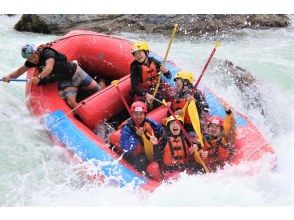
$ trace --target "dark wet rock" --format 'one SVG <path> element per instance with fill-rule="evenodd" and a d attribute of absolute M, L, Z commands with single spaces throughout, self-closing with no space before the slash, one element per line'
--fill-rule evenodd
<path fill-rule="evenodd" d="M 6 16 L 11 17 L 15 16 L 15 14 L 3 14 Z"/>
<path fill-rule="evenodd" d="M 234 64 L 230 61 L 226 60 L 218 60 L 217 63 L 218 68 L 220 69 L 226 74 L 234 80 L 234 84 L 237 86 L 240 91 L 244 91 L 245 88 L 256 83 L 257 80 L 255 79 L 251 73 L 244 69 Z"/>
<path fill-rule="evenodd" d="M 142 14 L 136 15 L 121 15 L 117 14 L 107 15 L 56 15 L 58 14 L 50 15 L 27 15 L 22 16 L 21 18 L 15 26 L 15 29 L 19 31 L 23 31 L 50 34 L 64 34 L 75 29 L 83 29 L 96 31 L 108 34 L 112 34 L 121 32 L 142 33 L 153 33 L 166 35 L 170 34 L 172 26 L 176 23 L 180 26 L 177 35 L 198 36 L 202 36 L 208 34 L 215 34 L 233 29 L 253 28 L 254 29 L 260 28 L 283 27 L 290 25 L 290 20 L 287 15 L 231 15 L 219 14 L 215 15 L 211 14 L 207 15 L 154 15 L 156 14 L 146 15 Z"/>
<path fill-rule="evenodd" d="M 266 94 L 261 93 L 264 89 L 261 81 L 256 79 L 253 74 L 246 70 L 234 64 L 230 61 L 226 60 L 213 59 L 212 63 L 213 71 L 208 74 L 208 78 L 209 77 L 214 74 L 218 74 L 216 86 L 222 86 L 235 85 L 240 91 L 245 109 L 258 109 L 262 115 L 266 117 L 266 118 L 270 118 L 266 111 L 268 103 L 267 102 Z"/>

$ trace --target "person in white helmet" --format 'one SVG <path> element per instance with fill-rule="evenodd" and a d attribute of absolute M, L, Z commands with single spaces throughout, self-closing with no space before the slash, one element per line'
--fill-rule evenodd
<path fill-rule="evenodd" d="M 236 148 L 235 150 L 236 132 L 236 120 L 233 113 L 229 107 L 229 106 L 225 104 L 225 110 L 226 114 L 225 118 L 218 116 L 210 116 L 207 121 L 207 127 L 204 133 L 204 148 L 208 153 L 208 157 L 204 160 L 209 169 L 214 172 L 219 169 L 223 168 L 225 164 L 229 164 L 233 161 L 235 154 Z"/>
<path fill-rule="evenodd" d="M 59 93 L 62 99 L 65 99 L 66 103 L 72 108 L 74 108 L 78 105 L 77 96 L 78 90 L 81 90 L 86 93 L 86 96 L 92 95 L 101 89 L 98 83 L 94 80 L 79 66 L 77 62 L 70 62 L 65 55 L 48 46 L 41 46 L 38 48 L 30 43 L 23 46 L 21 50 L 21 55 L 26 61 L 23 65 L 16 70 L 8 74 L 2 78 L 3 82 L 8 82 L 12 79 L 17 78 L 26 72 L 30 68 L 37 68 L 39 74 L 29 79 L 30 82 L 37 85 L 42 85 L 54 82 L 58 82 Z"/>

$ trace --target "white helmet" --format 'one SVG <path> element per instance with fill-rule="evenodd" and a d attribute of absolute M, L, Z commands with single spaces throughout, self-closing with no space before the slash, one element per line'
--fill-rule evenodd
<path fill-rule="evenodd" d="M 21 50 L 21 54 L 23 58 L 27 59 L 31 54 L 32 56 L 32 54 L 37 52 L 37 47 L 33 44 L 29 43 L 25 45 L 24 45 Z"/>

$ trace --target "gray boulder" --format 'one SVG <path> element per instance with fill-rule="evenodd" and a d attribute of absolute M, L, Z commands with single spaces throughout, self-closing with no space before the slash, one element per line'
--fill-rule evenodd
<path fill-rule="evenodd" d="M 176 23 L 180 26 L 177 35 L 200 36 L 208 34 L 216 34 L 220 32 L 225 32 L 232 29 L 236 29 L 251 28 L 255 29 L 259 28 L 282 27 L 288 26 L 290 22 L 289 18 L 285 15 L 244 15 L 221 14 L 215 15 L 211 14 L 207 15 L 157 15 L 153 14 L 125 15 L 114 14 L 108 15 L 68 15 L 58 14 L 50 15 L 24 14 L 17 23 L 14 28 L 19 31 L 34 32 L 48 34 L 64 34 L 75 29 L 83 29 L 96 31 L 108 34 L 112 34 L 121 32 L 142 33 L 153 33 L 166 35 L 170 34 L 172 26 Z"/>

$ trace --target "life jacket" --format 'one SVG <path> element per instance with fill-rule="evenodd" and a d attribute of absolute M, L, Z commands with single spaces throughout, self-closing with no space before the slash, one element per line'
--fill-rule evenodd
<path fill-rule="evenodd" d="M 51 71 L 50 75 L 44 78 L 40 81 L 40 84 L 45 84 L 53 82 L 59 82 L 67 80 L 71 80 L 76 70 L 77 66 L 75 63 L 69 62 L 68 63 L 67 57 L 63 54 L 50 47 L 46 46 L 41 46 L 37 48 L 40 55 L 40 60 L 37 66 L 40 73 L 43 70 L 46 65 L 46 61 L 43 57 L 42 54 L 44 50 L 52 50 L 54 53 L 54 59 L 55 61 L 52 72 Z"/>
<path fill-rule="evenodd" d="M 187 102 L 188 101 L 184 98 L 174 98 L 172 102 L 172 104 L 171 108 L 175 111 L 181 109 L 183 109 Z M 187 124 L 192 124 L 190 117 L 188 113 L 188 108 L 186 108 L 184 115 L 184 123 Z"/>
<path fill-rule="evenodd" d="M 208 155 L 206 159 L 205 158 L 205 162 L 210 169 L 214 171 L 219 167 L 222 168 L 226 162 L 228 162 L 227 157 L 228 159 L 229 153 L 229 152 L 225 147 L 222 142 L 222 140 L 221 138 L 216 140 L 210 141 L 204 139 L 204 150 L 208 152 Z"/>
<path fill-rule="evenodd" d="M 39 53 L 43 53 L 41 52 L 45 49 L 49 49 L 55 52 L 55 57 L 58 61 L 62 61 L 66 62 L 68 61 L 66 56 L 60 52 L 59 52 L 48 45 L 40 45 L 37 50 Z"/>
<path fill-rule="evenodd" d="M 167 145 L 164 147 L 163 160 L 164 165 L 168 167 L 172 167 L 173 166 L 186 164 L 189 162 L 190 154 L 187 144 L 184 140 L 183 137 L 180 136 L 175 138 L 174 137 L 170 137 L 169 136 Z"/>
<path fill-rule="evenodd" d="M 152 61 L 151 64 L 148 66 L 144 65 L 140 66 L 142 67 L 142 83 L 140 83 L 140 87 L 143 89 L 147 89 L 151 88 L 155 86 L 158 80 L 158 72 L 156 67 L 154 63 Z"/>
<path fill-rule="evenodd" d="M 143 125 L 144 132 L 146 136 L 147 139 L 150 139 L 148 135 L 147 134 L 147 133 L 152 136 L 154 135 L 154 131 L 151 125 L 146 120 Z M 136 147 L 132 153 L 132 155 L 139 155 L 143 153 L 144 153 L 144 147 L 142 138 L 138 136 L 139 141 L 140 139 L 140 144 L 136 146 Z M 131 130 L 134 132 L 136 132 L 136 128 L 134 126 L 130 126 Z"/>

